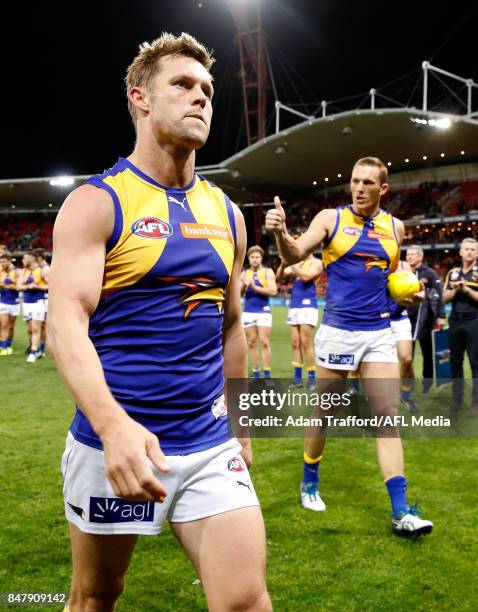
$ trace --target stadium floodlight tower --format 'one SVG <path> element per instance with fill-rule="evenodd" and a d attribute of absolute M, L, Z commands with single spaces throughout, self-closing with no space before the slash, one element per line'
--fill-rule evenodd
<path fill-rule="evenodd" d="M 237 30 L 236 39 L 239 51 L 241 76 L 243 92 L 244 114 L 245 120 L 247 145 L 249 146 L 255 142 L 264 138 L 266 134 L 266 97 L 268 85 L 267 59 L 261 12 L 260 0 L 226 0 L 227 5 L 233 17 Z"/>
<path fill-rule="evenodd" d="M 241 77 L 243 93 L 244 114 L 247 146 L 265 138 L 266 134 L 266 125 L 268 74 L 266 48 L 262 22 L 260 0 L 225 0 L 235 22 L 237 32 L 236 39 L 239 51 Z M 253 208 L 255 243 L 261 245 L 263 220 L 262 209 L 258 202 Z"/>

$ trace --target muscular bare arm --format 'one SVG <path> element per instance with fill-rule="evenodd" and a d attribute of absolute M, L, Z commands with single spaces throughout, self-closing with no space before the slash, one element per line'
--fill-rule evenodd
<path fill-rule="evenodd" d="M 277 195 L 274 199 L 275 207 L 267 212 L 265 223 L 266 230 L 274 233 L 280 256 L 286 263 L 291 264 L 297 263 L 305 258 L 317 249 L 326 237 L 331 235 L 336 222 L 337 214 L 336 209 L 326 209 L 319 212 L 312 221 L 307 231 L 297 239 L 292 238 L 288 232 L 286 224 L 286 215 Z"/>
<path fill-rule="evenodd" d="M 314 257 L 313 260 L 308 271 L 305 271 L 303 267 L 296 264 L 292 266 L 292 270 L 297 277 L 306 282 L 315 280 L 319 277 L 323 270 L 323 265 L 322 261 Z"/>
<path fill-rule="evenodd" d="M 237 239 L 236 240 L 236 249 L 231 277 L 226 293 L 226 298 L 224 306 L 223 341 L 224 375 L 226 380 L 230 378 L 243 379 L 247 378 L 247 347 L 245 334 L 241 320 L 241 303 L 240 299 L 241 279 L 241 271 L 244 261 L 246 246 L 246 229 L 242 213 L 234 206 Z M 242 438 L 238 440 L 242 446 L 242 456 L 249 468 L 252 462 L 252 452 L 249 438 Z"/>
<path fill-rule="evenodd" d="M 49 300 L 48 329 L 49 347 L 53 354 L 58 368 L 76 402 L 104 444 L 106 473 L 117 495 L 129 499 L 163 501 L 167 491 L 153 473 L 147 461 L 148 457 L 161 471 L 169 470 L 156 437 L 130 418 L 113 397 L 106 383 L 99 358 L 88 335 L 89 319 L 99 302 L 103 280 L 105 257 L 105 245 L 112 231 L 114 220 L 113 204 L 109 195 L 96 187 L 85 185 L 70 193 L 57 218 L 54 229 L 53 259 L 49 279 Z"/>

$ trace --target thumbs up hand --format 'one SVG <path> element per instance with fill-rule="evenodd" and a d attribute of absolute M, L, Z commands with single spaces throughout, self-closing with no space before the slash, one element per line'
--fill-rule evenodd
<path fill-rule="evenodd" d="M 267 231 L 275 233 L 281 233 L 285 228 L 285 212 L 281 204 L 280 198 L 276 195 L 274 198 L 274 208 L 268 210 L 266 215 L 265 222 L 265 227 Z"/>

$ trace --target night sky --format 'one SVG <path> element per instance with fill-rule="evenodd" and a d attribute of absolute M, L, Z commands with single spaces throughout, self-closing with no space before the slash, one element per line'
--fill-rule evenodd
<path fill-rule="evenodd" d="M 125 70 L 135 54 L 139 43 L 156 37 L 163 31 L 190 32 L 215 51 L 215 113 L 209 143 L 198 153 L 198 164 L 218 163 L 244 146 L 238 54 L 234 41 L 235 25 L 223 0 L 194 0 L 135 0 L 95 1 L 86 0 L 81 2 L 12 3 L 10 21 L 3 20 L 2 55 L 3 59 L 2 132 L 3 151 L 0 178 L 36 177 L 63 174 L 86 174 L 100 171 L 112 165 L 119 155 L 129 155 L 134 143 L 134 134 L 127 110 L 123 81 Z M 262 0 L 264 28 L 280 100 L 289 104 L 312 103 L 308 111 L 316 109 L 322 99 L 333 100 L 361 93 L 404 76 L 382 90 L 392 99 L 406 99 L 417 83 L 421 62 L 427 58 L 435 65 L 478 82 L 478 50 L 476 44 L 478 25 L 478 2 L 455 1 L 441 5 L 431 1 L 393 2 L 326 0 Z M 337 110 L 346 109 L 346 101 L 332 105 Z M 474 90 L 474 110 L 478 110 L 478 90 Z M 421 96 L 418 86 L 412 104 Z M 359 98 L 347 104 L 359 106 Z M 235 0 L 244 4 L 251 0 Z"/>

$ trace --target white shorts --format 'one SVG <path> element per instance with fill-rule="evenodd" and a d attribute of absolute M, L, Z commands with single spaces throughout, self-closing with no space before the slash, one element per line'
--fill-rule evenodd
<path fill-rule="evenodd" d="M 315 348 L 317 364 L 323 367 L 336 370 L 356 370 L 361 362 L 398 363 L 396 346 L 390 328 L 371 331 L 354 331 L 344 330 L 321 324 L 315 338 Z"/>
<path fill-rule="evenodd" d="M 47 295 L 44 299 L 44 301 L 45 315 L 48 311 L 48 297 Z"/>
<path fill-rule="evenodd" d="M 260 327 L 272 327 L 272 314 L 269 312 L 254 313 L 248 312 L 242 312 L 242 324 L 244 328 L 255 326 Z"/>
<path fill-rule="evenodd" d="M 240 508 L 260 505 L 247 468 L 240 455 L 241 447 L 235 438 L 207 450 L 187 455 L 171 455 L 166 458 L 172 471 L 166 474 L 159 471 L 151 464 L 154 474 L 167 487 L 168 495 L 163 503 L 127 501 L 116 496 L 104 470 L 103 451 L 88 446 L 74 439 L 69 431 L 61 463 L 64 480 L 63 488 L 66 518 L 83 532 L 95 534 L 132 534 L 155 535 L 161 532 L 165 520 L 172 522 L 189 522 Z"/>
<path fill-rule="evenodd" d="M 299 308 L 290 308 L 288 314 L 287 325 L 309 325 L 313 327 L 317 326 L 318 318 L 318 309 L 311 307 L 303 307 Z"/>
<path fill-rule="evenodd" d="M 0 302 L 0 314 L 6 314 L 13 317 L 18 317 L 20 310 L 20 305 L 18 304 L 9 304 Z"/>
<path fill-rule="evenodd" d="M 35 320 L 36 321 L 45 321 L 45 307 L 43 299 L 33 303 L 23 303 L 23 317 L 25 321 Z"/>
<path fill-rule="evenodd" d="M 397 320 L 390 320 L 392 335 L 395 342 L 404 341 L 412 341 L 412 332 L 411 323 L 408 317 Z"/>

